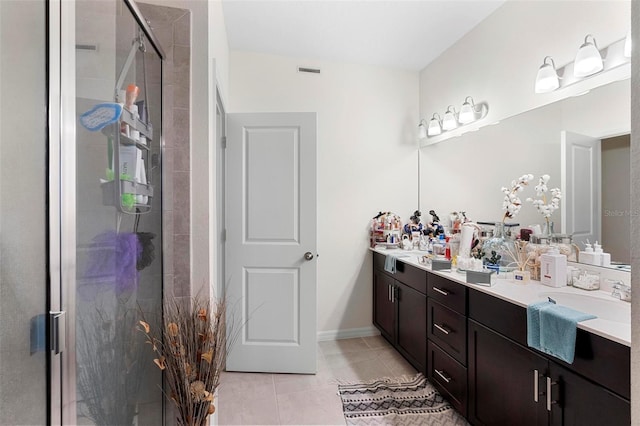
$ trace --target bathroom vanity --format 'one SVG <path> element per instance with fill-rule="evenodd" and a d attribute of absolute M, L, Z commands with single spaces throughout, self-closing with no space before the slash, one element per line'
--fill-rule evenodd
<path fill-rule="evenodd" d="M 417 253 L 398 259 L 395 275 L 384 271 L 385 249 L 373 251 L 374 323 L 384 337 L 419 371 L 423 373 L 448 401 L 474 425 L 630 425 L 630 324 L 612 320 L 604 313 L 596 319 L 579 323 L 576 344 L 575 361 L 570 364 L 527 347 L 526 304 L 545 299 L 542 295 L 555 292 L 559 294 L 574 293 L 581 298 L 580 290 L 569 288 L 552 289 L 533 282 L 525 285 L 503 280 L 490 287 L 464 283 L 465 276 L 455 272 L 431 270 L 417 261 Z M 629 310 L 629 303 L 602 298 L 602 304 L 617 312 Z M 399 250 L 393 254 L 405 254 Z"/>

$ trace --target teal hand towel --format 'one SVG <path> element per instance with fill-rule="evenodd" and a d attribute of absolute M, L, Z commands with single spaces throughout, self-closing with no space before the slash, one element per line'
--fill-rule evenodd
<path fill-rule="evenodd" d="M 396 256 L 390 255 L 386 255 L 384 269 L 387 273 L 388 272 L 392 274 L 395 274 L 396 270 L 396 260 L 397 260 Z"/>
<path fill-rule="evenodd" d="M 540 311 L 554 303 L 547 301 L 543 301 L 527 305 L 527 342 L 528 346 L 538 350 L 542 350 L 540 344 Z"/>
<path fill-rule="evenodd" d="M 575 344 L 577 332 L 577 323 L 583 321 L 596 318 L 595 315 L 589 314 L 574 310 L 565 306 L 551 304 L 553 305 L 540 309 L 540 341 L 541 351 L 558 358 L 570 364 L 573 362 L 575 353 Z"/>

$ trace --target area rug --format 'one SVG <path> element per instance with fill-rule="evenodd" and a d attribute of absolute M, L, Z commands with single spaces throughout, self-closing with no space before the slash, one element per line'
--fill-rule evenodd
<path fill-rule="evenodd" d="M 435 389 L 421 373 L 414 377 L 393 379 L 386 378 L 358 384 L 339 384 L 338 389 L 342 402 L 344 415 L 347 425 L 399 425 L 403 426 L 418 425 L 449 426 L 469 425 L 466 421 Z"/>

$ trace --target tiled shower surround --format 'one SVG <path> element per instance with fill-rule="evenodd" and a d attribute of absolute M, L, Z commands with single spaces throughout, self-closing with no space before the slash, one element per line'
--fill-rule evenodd
<path fill-rule="evenodd" d="M 190 171 L 190 42 L 190 10 L 138 3 L 139 7 L 159 41 L 166 55 L 164 65 L 163 84 L 164 186 L 163 225 L 164 231 L 164 280 L 165 296 L 175 296 L 179 297 L 191 295 L 190 277 Z"/>

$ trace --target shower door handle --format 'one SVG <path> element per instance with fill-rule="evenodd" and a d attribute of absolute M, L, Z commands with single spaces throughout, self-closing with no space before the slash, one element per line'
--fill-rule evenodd
<path fill-rule="evenodd" d="M 54 353 L 54 355 L 57 355 L 64 351 L 66 344 L 66 311 L 53 311 L 49 313 L 51 322 L 51 349 Z"/>

